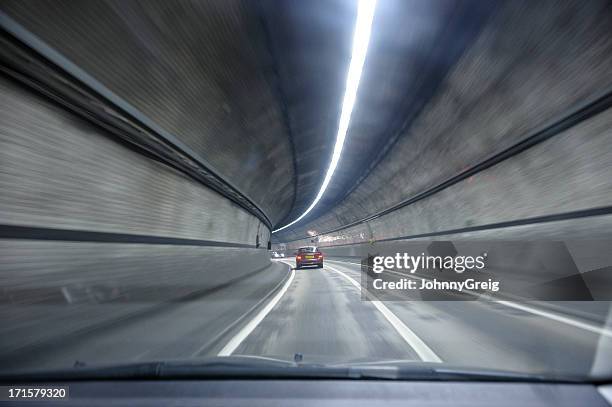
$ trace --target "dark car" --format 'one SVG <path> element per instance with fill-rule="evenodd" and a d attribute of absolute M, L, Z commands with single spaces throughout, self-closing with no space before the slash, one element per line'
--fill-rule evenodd
<path fill-rule="evenodd" d="M 319 251 L 317 247 L 313 246 L 300 247 L 296 253 L 296 268 L 299 269 L 303 266 L 315 265 L 319 268 L 323 268 L 323 254 Z"/>

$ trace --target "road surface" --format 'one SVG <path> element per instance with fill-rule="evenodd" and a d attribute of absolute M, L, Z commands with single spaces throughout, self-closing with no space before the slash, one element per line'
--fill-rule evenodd
<path fill-rule="evenodd" d="M 483 367 L 530 372 L 556 372 L 584 374 L 589 372 L 602 333 L 553 318 L 547 312 L 542 315 L 498 303 L 477 301 L 445 302 L 401 301 L 380 303 L 362 300 L 359 288 L 359 265 L 348 262 L 327 260 L 324 269 L 315 268 L 292 270 L 287 260 L 274 262 L 270 269 L 195 301 L 175 304 L 163 311 L 119 323 L 106 329 L 79 336 L 3 363 L 5 369 L 70 367 L 77 361 L 91 365 L 156 360 L 195 358 L 223 354 L 266 356 L 293 360 L 295 353 L 301 354 L 304 362 L 329 362 L 388 360 L 423 360 L 475 367 Z"/>

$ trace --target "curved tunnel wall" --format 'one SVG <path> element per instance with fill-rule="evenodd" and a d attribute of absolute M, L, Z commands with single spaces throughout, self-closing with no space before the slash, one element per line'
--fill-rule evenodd
<path fill-rule="evenodd" d="M 378 213 L 434 188 L 447 180 L 534 135 L 539 131 L 563 120 L 574 110 L 612 90 L 612 44 L 608 24 L 612 11 L 606 2 L 573 2 L 557 3 L 510 2 L 497 11 L 474 44 L 463 56 L 419 117 L 392 148 L 387 156 L 343 202 L 323 217 L 275 235 L 275 242 L 289 242 L 289 248 L 314 242 L 327 247 L 405 237 L 436 234 L 502 223 L 608 207 L 612 201 L 611 144 L 612 112 L 606 111 L 579 121 L 545 141 L 413 203 L 379 217 Z M 592 236 L 609 231 L 609 220 L 602 218 L 599 222 L 573 221 L 530 228 L 530 237 L 549 236 L 561 237 Z M 502 233 L 497 227 L 496 237 L 515 236 L 509 228 Z M 353 226 L 347 226 L 369 217 L 373 219 Z"/>
<path fill-rule="evenodd" d="M 205 292 L 262 270 L 271 263 L 265 247 L 270 235 L 265 225 L 258 219 L 222 196 L 179 172 L 120 144 L 99 128 L 57 107 L 37 94 L 3 78 L 0 82 L 0 193 L 0 301 L 2 351 L 7 352 L 139 312 L 162 303 Z"/>
<path fill-rule="evenodd" d="M 224 179 L 230 182 L 259 206 L 274 225 L 290 210 L 295 192 L 291 141 L 287 134 L 287 125 L 274 71 L 274 62 L 267 46 L 255 3 L 234 0 L 206 2 L 128 1 L 117 0 L 94 2 L 52 1 L 28 2 L 8 0 L 2 3 L 1 9 L 23 27 L 101 83 L 108 89 L 190 148 Z"/>
<path fill-rule="evenodd" d="M 335 232 L 289 242 L 289 248 L 314 242 L 324 247 L 343 246 L 358 243 L 370 243 L 401 238 L 444 238 L 527 239 L 532 238 L 581 239 L 610 237 L 612 192 L 612 175 L 608 164 L 612 161 L 612 110 L 608 109 L 588 121 L 575 126 L 556 137 L 419 201 L 377 218 Z"/>

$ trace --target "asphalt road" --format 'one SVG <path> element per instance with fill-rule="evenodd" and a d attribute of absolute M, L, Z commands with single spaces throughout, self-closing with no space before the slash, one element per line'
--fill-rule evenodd
<path fill-rule="evenodd" d="M 305 361 L 332 361 L 337 362 L 358 359 L 418 359 L 417 354 L 394 330 L 387 320 L 370 302 L 362 301 L 359 289 L 339 273 L 332 271 L 328 266 L 322 269 L 314 268 L 304 268 L 296 271 L 295 278 L 285 294 L 276 306 L 234 352 L 234 354 L 267 356 L 292 359 L 296 353 L 303 355 Z"/>
<path fill-rule="evenodd" d="M 436 353 L 443 362 L 459 365 L 484 367 L 529 372 L 543 372 L 572 373 L 580 375 L 589 374 L 600 341 L 607 341 L 608 346 L 612 342 L 612 338 L 550 318 L 560 314 L 544 312 L 548 316 L 535 314 L 527 310 L 539 311 L 539 308 L 527 304 L 526 310 L 518 309 L 500 303 L 489 301 L 397 301 L 385 303 L 392 312 L 407 325 Z M 358 280 L 360 266 L 346 262 L 327 262 L 337 269 Z M 567 317 L 568 321 L 580 322 L 572 317 Z"/>
<path fill-rule="evenodd" d="M 296 353 L 301 354 L 304 362 L 329 362 L 389 360 L 439 361 L 451 364 L 531 372 L 549 372 L 585 374 L 591 370 L 596 350 L 604 339 L 609 347 L 611 337 L 571 323 L 574 319 L 559 320 L 499 303 L 474 301 L 433 302 L 417 301 L 375 302 L 362 300 L 359 288 L 359 265 L 327 260 L 324 269 L 311 268 L 292 271 L 286 263 L 276 262 L 268 271 L 198 300 L 174 305 L 167 310 L 145 317 L 123 322 L 107 329 L 78 337 L 14 360 L 3 362 L 4 369 L 25 368 L 51 368 L 72 366 L 76 360 L 92 365 L 104 363 L 121 363 L 152 360 L 183 359 L 217 355 L 224 352 L 236 355 L 253 355 L 292 359 Z"/>

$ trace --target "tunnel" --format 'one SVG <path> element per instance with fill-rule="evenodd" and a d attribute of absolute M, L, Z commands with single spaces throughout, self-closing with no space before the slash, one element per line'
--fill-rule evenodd
<path fill-rule="evenodd" d="M 609 370 L 604 351 L 612 337 L 609 301 L 612 224 L 612 10 L 609 1 L 422 1 L 380 0 L 374 5 L 351 111 L 343 111 L 358 42 L 354 23 L 363 17 L 358 0 L 218 1 L 107 0 L 94 2 L 4 0 L 0 2 L 1 39 L 0 174 L 0 357 L 4 369 L 65 366 L 81 363 L 238 354 L 317 358 L 327 354 L 356 359 L 374 356 L 533 370 L 549 367 L 578 374 Z M 487 252 L 495 253 L 495 241 L 564 241 L 563 251 L 579 271 L 600 270 L 596 284 L 582 278 L 596 302 L 550 302 L 534 309 L 517 299 L 506 311 L 468 301 L 371 306 L 353 291 L 369 258 L 426 242 L 429 250 L 451 240 L 459 252 L 474 242 L 486 242 Z M 311 245 L 323 254 L 322 270 L 294 270 L 296 252 Z M 271 313 L 241 337 L 246 321 L 266 306 Z M 537 328 L 519 318 L 542 318 Z M 532 257 L 521 245 L 513 257 Z M 399 327 L 389 320 L 387 311 L 398 315 Z M 558 354 L 573 355 L 558 363 Z"/>

